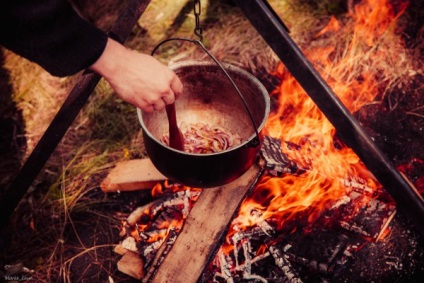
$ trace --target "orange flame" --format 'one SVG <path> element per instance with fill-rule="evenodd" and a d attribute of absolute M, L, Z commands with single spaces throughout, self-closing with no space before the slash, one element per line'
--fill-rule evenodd
<path fill-rule="evenodd" d="M 343 181 L 356 177 L 364 181 L 366 185 L 375 190 L 381 186 L 359 160 L 357 155 L 349 148 L 335 144 L 334 137 L 336 130 L 283 65 L 280 65 L 275 73 L 282 83 L 270 94 L 277 97 L 278 105 L 269 118 L 263 133 L 282 140 L 282 149 L 285 154 L 306 172 L 300 176 L 286 175 L 277 178 L 268 176 L 263 177 L 251 196 L 243 202 L 238 216 L 234 221 L 238 228 L 252 226 L 260 220 L 250 215 L 251 208 L 255 208 L 262 212 L 261 220 L 267 219 L 277 223 L 279 229 L 294 220 L 299 221 L 300 214 L 307 218 L 305 226 L 312 225 L 326 208 L 348 192 Z M 384 56 L 391 56 L 391 54 L 371 47 L 395 22 L 406 8 L 407 4 L 401 5 L 396 13 L 394 8 L 390 6 L 387 0 L 367 0 L 357 5 L 348 13 L 353 20 L 342 26 L 333 16 L 325 28 L 316 34 L 317 37 L 329 32 L 333 32 L 336 39 L 348 34 L 353 34 L 348 44 L 341 43 L 345 47 L 341 52 L 338 44 L 305 50 L 305 54 L 345 105 L 352 113 L 374 100 L 378 93 L 379 84 L 376 75 L 367 67 L 361 66 L 361 58 L 364 54 L 364 49 L 357 46 L 363 42 L 368 46 L 367 55 L 374 60 L 384 60 Z"/>
<path fill-rule="evenodd" d="M 194 191 L 199 191 L 202 189 L 198 188 L 193 188 L 178 184 L 173 184 L 167 179 L 162 182 L 160 182 L 156 183 L 152 189 L 151 193 L 152 197 L 158 197 L 166 193 L 173 193 L 181 191 L 189 190 Z"/>
<path fill-rule="evenodd" d="M 340 30 L 341 26 L 340 27 L 340 22 L 333 16 L 331 16 L 329 23 L 320 31 L 314 36 L 317 37 L 318 37 L 327 33 L 331 32 L 335 32 L 339 30 Z"/>
<path fill-rule="evenodd" d="M 389 0 L 366 0 L 355 6 L 349 11 L 349 15 L 355 20 L 355 27 L 353 43 L 358 40 L 364 40 L 368 46 L 373 46 L 375 39 L 381 37 L 387 30 L 403 13 L 409 4 L 406 2 L 398 1 L 399 3 L 398 7 L 392 6 Z"/>

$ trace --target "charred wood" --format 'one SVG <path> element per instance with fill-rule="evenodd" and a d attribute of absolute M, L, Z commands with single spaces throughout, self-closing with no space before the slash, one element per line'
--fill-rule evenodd
<path fill-rule="evenodd" d="M 365 237 L 371 237 L 374 241 L 378 240 L 392 219 L 396 212 L 396 207 L 394 203 L 387 203 L 378 199 L 371 198 L 367 195 L 361 194 L 356 191 L 352 191 L 333 205 L 323 216 L 324 221 L 328 223 L 358 234 Z"/>
<path fill-rule="evenodd" d="M 222 250 L 220 250 L 217 255 L 218 255 L 219 264 L 221 272 L 217 272 L 214 277 L 220 277 L 224 279 L 226 283 L 234 283 L 234 279 L 233 278 L 230 270 L 231 268 L 231 262 L 228 261 L 229 257 L 226 256 Z"/>
<path fill-rule="evenodd" d="M 303 282 L 300 278 L 296 271 L 292 266 L 288 259 L 286 258 L 285 257 L 280 249 L 274 246 L 269 246 L 268 249 L 270 253 L 273 257 L 275 261 L 275 263 L 281 270 L 287 279 L 289 283 L 301 283 Z"/>
<path fill-rule="evenodd" d="M 257 256 L 256 256 L 250 260 L 249 264 L 254 264 L 270 256 L 270 252 L 268 251 L 264 253 Z M 243 266 L 247 263 L 243 263 L 243 264 L 237 266 L 232 269 L 232 271 L 242 271 L 245 267 Z"/>
<path fill-rule="evenodd" d="M 257 221 L 257 224 L 265 234 L 271 237 L 275 234 L 275 230 L 274 229 L 267 221 L 262 218 L 262 214 L 259 210 L 255 209 L 252 209 L 250 213 L 254 219 L 255 220 Z"/>
<path fill-rule="evenodd" d="M 146 268 L 147 266 L 148 271 L 146 275 L 141 282 L 145 283 L 149 283 L 153 280 L 152 279 L 156 273 L 160 265 L 163 261 L 166 256 L 172 248 L 173 245 L 178 235 L 178 233 L 175 229 L 171 229 L 168 234 L 167 237 L 164 242 L 161 246 L 157 251 L 154 257 L 151 262 L 152 263 L 146 263 Z"/>
<path fill-rule="evenodd" d="M 289 235 L 288 235 L 278 243 L 278 246 L 282 245 L 281 248 L 285 258 L 290 261 L 311 269 L 322 274 L 326 274 L 332 270 L 337 263 L 337 259 L 343 254 L 348 244 L 348 237 L 343 234 L 338 234 L 333 231 L 321 230 L 314 230 L 311 232 L 303 235 L 303 231 Z"/>
<path fill-rule="evenodd" d="M 293 174 L 302 172 L 294 161 L 288 159 L 288 158 L 283 152 L 281 146 L 281 140 L 279 139 L 268 136 L 264 136 L 263 143 L 261 149 L 261 154 L 265 161 L 265 167 L 271 175 L 275 176 L 279 176 L 284 173 L 289 173 Z"/>

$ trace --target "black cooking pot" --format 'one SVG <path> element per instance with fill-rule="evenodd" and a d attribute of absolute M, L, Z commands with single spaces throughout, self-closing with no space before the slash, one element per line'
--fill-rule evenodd
<path fill-rule="evenodd" d="M 263 127 L 269 114 L 270 108 L 269 94 L 259 80 L 247 72 L 235 66 L 227 64 L 221 64 L 233 80 L 239 90 L 238 94 L 231 82 L 217 64 L 209 62 L 189 61 L 170 66 L 182 81 L 184 86 L 184 91 L 175 104 L 178 123 L 184 122 L 189 124 L 199 122 L 205 123 L 211 126 L 220 126 L 230 133 L 237 134 L 242 138 L 242 144 L 221 152 L 206 154 L 195 154 L 176 150 L 164 144 L 160 141 L 163 135 L 168 133 L 168 122 L 165 110 L 148 113 L 137 109 L 137 114 L 143 130 L 143 135 L 146 151 L 155 167 L 165 176 L 170 179 L 187 186 L 205 188 L 224 185 L 238 178 L 250 168 L 256 160 L 260 149 L 260 131 Z M 243 94 L 243 99 L 238 95 Z"/>

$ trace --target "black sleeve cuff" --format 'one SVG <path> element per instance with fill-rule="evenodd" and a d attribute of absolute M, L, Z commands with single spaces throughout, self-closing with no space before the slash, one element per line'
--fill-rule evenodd
<path fill-rule="evenodd" d="M 0 5 L 1 10 L 0 14 L 8 25 L 3 24 L 0 28 L 0 42 L 7 48 L 27 59 L 38 64 L 55 76 L 67 76 L 72 75 L 92 65 L 100 56 L 103 52 L 105 48 L 107 40 L 107 34 L 81 18 L 77 14 L 66 0 L 52 0 L 48 1 L 32 0 L 10 0 Z"/>

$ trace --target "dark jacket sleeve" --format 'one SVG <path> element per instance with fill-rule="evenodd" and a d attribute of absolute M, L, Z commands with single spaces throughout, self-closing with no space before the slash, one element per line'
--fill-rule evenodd
<path fill-rule="evenodd" d="M 79 17 L 67 0 L 2 0 L 0 6 L 0 44 L 25 58 L 38 64 L 53 75 L 58 76 L 66 76 L 74 74 L 92 65 L 101 55 L 106 45 L 107 39 L 106 33 L 98 29 L 90 23 Z"/>

